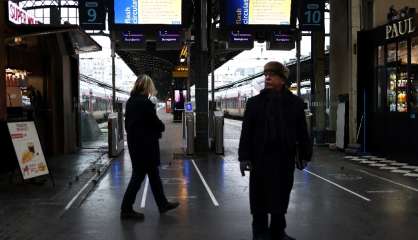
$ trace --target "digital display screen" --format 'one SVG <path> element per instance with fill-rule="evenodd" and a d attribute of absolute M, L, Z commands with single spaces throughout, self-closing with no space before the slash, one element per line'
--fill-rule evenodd
<path fill-rule="evenodd" d="M 284 31 L 276 31 L 272 32 L 271 38 L 270 40 L 267 44 L 267 49 L 270 50 L 291 50 L 296 47 L 295 46 L 295 34 L 290 31 L 282 30 Z"/>
<path fill-rule="evenodd" d="M 123 42 L 130 43 L 143 43 L 144 41 L 144 35 L 142 33 L 136 32 L 127 31 L 122 33 L 122 38 Z"/>
<path fill-rule="evenodd" d="M 291 4 L 292 0 L 230 0 L 225 2 L 225 14 L 224 18 L 226 26 L 245 25 L 290 25 L 291 11 Z"/>
<path fill-rule="evenodd" d="M 114 24 L 157 24 L 178 25 L 182 25 L 182 0 L 114 0 Z"/>
<path fill-rule="evenodd" d="M 249 33 L 245 33 L 237 31 L 232 31 L 230 34 L 230 42 L 240 43 L 254 42 L 253 35 Z"/>
<path fill-rule="evenodd" d="M 277 43 L 289 43 L 293 42 L 294 37 L 293 36 L 291 33 L 284 31 L 282 32 L 273 32 L 273 38 L 272 40 Z"/>
<path fill-rule="evenodd" d="M 243 50 L 252 49 L 254 46 L 254 38 L 252 34 L 241 31 L 231 31 L 229 37 L 227 44 L 227 49 L 236 49 Z"/>
<path fill-rule="evenodd" d="M 174 31 L 160 30 L 158 33 L 158 40 L 161 42 L 177 42 L 181 40 L 181 35 L 178 31 Z"/>

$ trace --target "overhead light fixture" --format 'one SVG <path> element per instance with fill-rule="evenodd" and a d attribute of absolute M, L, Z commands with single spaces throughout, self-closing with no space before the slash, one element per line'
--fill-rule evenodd
<path fill-rule="evenodd" d="M 23 41 L 22 37 L 15 37 L 14 39 L 14 43 L 18 45 L 20 45 Z"/>

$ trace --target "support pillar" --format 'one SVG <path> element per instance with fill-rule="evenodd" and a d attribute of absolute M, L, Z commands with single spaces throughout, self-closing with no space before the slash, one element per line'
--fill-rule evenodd
<path fill-rule="evenodd" d="M 196 41 L 191 47 L 191 65 L 195 86 L 196 116 L 196 139 L 195 144 L 197 152 L 207 152 L 209 149 L 208 115 L 208 57 L 209 57 L 207 45 L 207 0 L 203 0 L 195 2 L 195 32 L 196 36 L 195 37 Z"/>
<path fill-rule="evenodd" d="M 200 152 L 204 152 L 208 151 L 209 144 L 208 125 L 208 73 L 207 69 L 208 63 L 208 56 L 207 52 L 203 52 L 193 46 L 192 49 L 192 67 L 194 70 L 195 93 L 196 109 L 196 151 Z"/>
<path fill-rule="evenodd" d="M 343 57 L 349 55 L 349 45 L 348 38 L 349 40 L 348 21 L 348 0 L 330 0 L 331 9 L 330 10 L 330 127 L 332 130 L 336 130 L 337 113 L 337 109 L 339 101 L 339 95 L 348 94 L 349 88 L 349 66 L 348 57 Z"/>
<path fill-rule="evenodd" d="M 5 38 L 6 38 L 5 34 L 6 18 L 4 17 L 0 17 L 0 122 L 2 121 L 6 121 L 7 117 L 6 91 L 5 71 L 6 65 L 6 51 Z M 0 4 L 0 15 L 4 16 L 6 13 L 5 4 Z"/>
<path fill-rule="evenodd" d="M 326 123 L 326 118 L 325 79 L 325 52 L 324 48 L 325 38 L 324 30 L 318 32 L 312 32 L 312 38 L 311 36 L 312 46 L 312 55 L 313 79 L 311 79 L 311 94 L 313 95 L 314 119 L 314 127 L 313 125 L 315 142 L 319 144 L 325 143 L 327 141 L 325 133 Z"/>
<path fill-rule="evenodd" d="M 296 74 L 297 90 L 297 94 L 300 98 L 301 94 L 301 86 L 300 71 L 300 67 L 301 49 L 301 32 L 298 31 L 297 35 L 296 44 Z"/>
<path fill-rule="evenodd" d="M 115 42 L 113 34 L 112 33 L 111 40 L 111 50 L 112 68 L 112 112 L 115 112 L 117 107 L 116 106 L 116 86 L 115 80 L 116 82 L 115 75 Z"/>
<path fill-rule="evenodd" d="M 349 55 L 349 67 L 350 65 L 349 74 L 349 143 L 357 143 L 357 131 L 358 127 L 357 114 L 357 32 L 360 31 L 360 18 L 361 4 L 360 0 L 351 0 L 349 6 Z"/>

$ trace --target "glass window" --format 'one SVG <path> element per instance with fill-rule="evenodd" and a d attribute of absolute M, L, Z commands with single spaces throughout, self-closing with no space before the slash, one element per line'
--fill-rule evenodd
<path fill-rule="evenodd" d="M 384 64 L 384 46 L 378 46 L 377 51 L 377 62 L 378 66 L 383 66 Z"/>
<path fill-rule="evenodd" d="M 411 82 L 410 93 L 410 101 L 409 101 L 411 109 L 411 112 L 418 113 L 418 37 L 415 37 L 411 39 L 411 73 L 410 78 Z"/>
<path fill-rule="evenodd" d="M 44 10 L 44 17 L 46 18 L 50 18 L 50 10 L 51 9 L 47 8 L 45 9 Z"/>
<path fill-rule="evenodd" d="M 79 11 L 75 8 L 68 8 L 69 13 L 68 16 L 73 18 L 77 17 L 77 11 Z"/>
<path fill-rule="evenodd" d="M 408 107 L 407 104 L 407 94 L 408 78 L 408 74 L 405 70 L 404 72 L 400 72 L 398 77 L 397 84 L 396 95 L 397 93 L 397 111 L 402 112 L 407 112 Z"/>
<path fill-rule="evenodd" d="M 408 48 L 407 41 L 400 41 L 398 47 L 398 51 L 397 55 L 399 63 L 403 64 L 407 64 L 408 62 Z"/>
<path fill-rule="evenodd" d="M 64 19 L 68 17 L 68 8 L 62 8 L 61 11 L 61 18 L 65 18 Z"/>
<path fill-rule="evenodd" d="M 418 66 L 414 66 L 411 70 L 411 74 L 410 79 L 411 77 L 411 83 L 410 94 L 411 94 L 409 103 L 410 103 L 411 112 L 418 113 Z"/>
<path fill-rule="evenodd" d="M 390 112 L 395 112 L 396 110 L 396 68 L 392 68 L 387 68 L 388 83 L 387 88 L 387 103 Z"/>
<path fill-rule="evenodd" d="M 411 39 L 411 64 L 418 64 L 418 37 L 415 37 Z"/>
<path fill-rule="evenodd" d="M 28 12 L 28 14 L 32 16 L 36 16 L 34 17 L 37 18 L 39 20 L 41 19 L 35 15 L 35 10 L 31 9 L 26 11 Z"/>
<path fill-rule="evenodd" d="M 407 101 L 407 72 L 397 72 L 397 67 L 391 67 L 387 69 L 388 84 L 387 87 L 387 101 L 388 107 L 390 112 L 407 112 L 408 108 Z"/>
<path fill-rule="evenodd" d="M 384 85 L 386 77 L 386 72 L 384 67 L 378 67 L 376 76 L 377 78 L 377 87 L 376 91 L 375 96 L 377 100 L 376 102 L 377 104 L 376 106 L 378 111 L 383 111 L 383 103 L 385 102 L 384 99 L 385 96 L 381 93 L 383 92 L 382 89 L 386 89 L 383 87 L 385 87 Z"/>
<path fill-rule="evenodd" d="M 387 61 L 388 63 L 393 62 L 397 61 L 396 60 L 396 43 L 391 43 L 393 44 L 388 44 L 387 47 Z"/>
<path fill-rule="evenodd" d="M 42 19 L 43 17 L 43 9 L 35 9 L 35 17 L 39 19 Z"/>

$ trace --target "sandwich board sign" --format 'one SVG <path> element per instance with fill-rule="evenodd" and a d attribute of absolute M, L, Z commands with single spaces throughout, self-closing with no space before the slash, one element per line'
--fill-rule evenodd
<path fill-rule="evenodd" d="M 28 122 L 11 122 L 7 123 L 9 131 L 21 172 L 24 180 L 44 175 L 49 174 L 49 172 L 39 139 L 34 122 L 30 121 Z"/>

